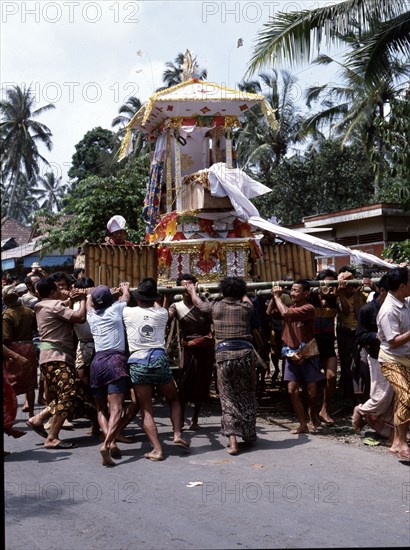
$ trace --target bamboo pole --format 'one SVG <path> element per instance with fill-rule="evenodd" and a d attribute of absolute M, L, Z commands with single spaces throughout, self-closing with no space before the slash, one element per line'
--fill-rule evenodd
<path fill-rule="evenodd" d="M 125 270 L 126 270 L 125 279 L 127 281 L 130 283 L 130 286 L 134 284 L 133 281 L 133 247 L 130 247 L 126 246 L 125 251 L 125 261 L 126 265 Z"/>
<path fill-rule="evenodd" d="M 152 247 L 148 246 L 146 246 L 147 260 L 147 277 L 151 277 L 155 279 L 156 279 L 157 275 L 156 264 L 157 266 L 157 260 L 156 249 Z"/>
<path fill-rule="evenodd" d="M 267 245 L 269 257 L 269 276 L 266 278 L 273 280 L 277 278 L 275 260 L 273 245 Z"/>
<path fill-rule="evenodd" d="M 137 246 L 136 247 L 132 249 L 132 280 L 135 285 L 138 285 L 141 279 L 142 279 L 140 271 L 140 248 L 141 247 Z"/>
<path fill-rule="evenodd" d="M 119 279 L 120 279 L 119 272 L 119 258 L 121 251 L 122 246 L 112 246 L 110 251 L 111 253 L 111 260 L 112 286 L 114 287 L 118 287 L 120 282 Z"/>
<path fill-rule="evenodd" d="M 85 262 L 84 267 L 87 276 L 92 278 L 92 271 L 90 267 L 90 250 L 91 248 L 89 244 L 86 244 L 84 247 Z"/>
<path fill-rule="evenodd" d="M 107 245 L 106 247 L 105 264 L 105 280 L 104 284 L 108 286 L 114 286 L 113 284 L 112 269 L 112 245 Z"/>
<path fill-rule="evenodd" d="M 260 266 L 261 262 L 261 258 L 256 258 L 258 259 L 253 260 L 253 270 L 254 274 L 253 278 L 257 281 L 262 279 L 261 274 L 261 268 Z"/>
<path fill-rule="evenodd" d="M 274 248 L 275 268 L 275 278 L 277 279 L 281 278 L 281 274 L 280 257 L 279 248 L 278 250 L 279 244 L 277 243 L 271 246 L 275 247 Z"/>
<path fill-rule="evenodd" d="M 285 246 L 285 250 L 286 264 L 288 267 L 287 271 L 289 272 L 287 274 L 294 278 L 294 268 L 292 252 L 290 247 L 288 243 L 286 243 Z"/>
<path fill-rule="evenodd" d="M 108 250 L 108 245 L 103 245 L 101 251 L 101 255 L 100 276 L 100 284 L 103 285 L 107 285 L 107 258 L 109 254 L 107 248 Z"/>
<path fill-rule="evenodd" d="M 126 257 L 127 251 L 125 246 L 121 246 L 120 250 L 119 251 L 119 282 L 127 281 L 126 276 Z"/>
<path fill-rule="evenodd" d="M 263 254 L 261 261 L 260 268 L 261 266 L 261 276 L 263 281 L 265 281 L 267 277 L 266 270 L 266 259 L 268 258 L 268 254 L 266 245 L 265 244 L 262 248 Z"/>
<path fill-rule="evenodd" d="M 294 280 L 300 279 L 301 277 L 299 261 L 298 250 L 298 245 L 293 243 L 292 242 L 291 247 L 294 270 L 293 269 Z"/>
<path fill-rule="evenodd" d="M 310 279 L 311 278 L 315 277 L 314 265 L 312 252 L 306 249 L 304 249 L 305 258 L 307 270 L 307 274 L 306 277 Z"/>
<path fill-rule="evenodd" d="M 281 281 L 247 282 L 247 291 L 260 290 L 267 290 L 267 288 L 270 292 L 273 285 L 284 287 L 292 286 L 294 281 Z M 182 294 L 186 291 L 185 287 L 179 286 L 173 287 L 158 287 L 158 292 L 161 294 Z M 309 283 L 312 288 L 317 287 L 336 287 L 339 285 L 339 281 L 328 281 L 308 280 Z M 198 291 L 202 293 L 207 292 L 219 292 L 219 284 L 198 284 L 197 287 Z M 372 278 L 374 279 L 356 280 L 348 280 L 344 282 L 349 286 L 352 285 L 363 285 L 365 280 L 366 283 L 370 282 L 377 284 L 380 280 L 380 278 Z"/>
<path fill-rule="evenodd" d="M 144 247 L 140 245 L 138 248 L 137 262 L 138 264 L 138 275 L 137 279 L 138 283 L 136 284 L 139 284 L 140 280 L 144 277 L 147 272 L 147 264 L 146 251 Z"/>
<path fill-rule="evenodd" d="M 280 244 L 279 247 L 279 254 L 281 267 L 281 271 L 280 272 L 281 278 L 284 278 L 287 274 L 287 269 L 288 271 L 286 260 L 286 256 L 285 251 L 284 244 Z"/>

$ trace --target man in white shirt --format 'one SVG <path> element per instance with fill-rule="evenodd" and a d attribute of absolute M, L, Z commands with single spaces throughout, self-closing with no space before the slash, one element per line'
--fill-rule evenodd
<path fill-rule="evenodd" d="M 151 278 L 145 278 L 140 283 L 134 295 L 138 303 L 138 307 L 125 307 L 123 314 L 123 318 L 126 330 L 130 354 L 128 362 L 130 369 L 130 376 L 139 404 L 143 421 L 143 428 L 153 447 L 153 451 L 145 453 L 144 457 L 150 460 L 157 461 L 163 460 L 164 456 L 153 414 L 152 403 L 152 393 L 154 385 L 164 395 L 170 407 L 170 412 L 173 429 L 173 443 L 184 448 L 188 448 L 190 444 L 181 437 L 181 430 L 182 410 L 177 391 L 173 378 L 165 348 L 165 333 L 168 320 L 168 311 L 157 303 L 158 295 L 156 282 Z"/>
<path fill-rule="evenodd" d="M 405 460 L 410 460 L 410 451 L 407 441 L 407 435 L 410 423 L 410 279 L 408 267 L 399 267 L 391 270 L 387 276 L 387 281 L 389 292 L 377 316 L 378 336 L 380 342 L 379 361 L 383 374 L 390 382 L 395 393 L 394 436 L 392 444 L 389 451 L 400 459 Z"/>

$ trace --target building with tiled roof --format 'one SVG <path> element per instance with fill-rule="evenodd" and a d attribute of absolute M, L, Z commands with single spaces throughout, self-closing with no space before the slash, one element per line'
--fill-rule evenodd
<path fill-rule="evenodd" d="M 18 246 L 26 244 L 30 241 L 31 232 L 31 228 L 25 226 L 16 220 L 8 216 L 6 216 L 1 219 L 1 240 L 6 241 L 13 238 L 16 242 Z"/>

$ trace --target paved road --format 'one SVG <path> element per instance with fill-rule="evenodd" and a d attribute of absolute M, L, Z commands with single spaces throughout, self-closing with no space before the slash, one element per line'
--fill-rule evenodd
<path fill-rule="evenodd" d="M 408 546 L 410 541 L 409 519 L 410 487 L 409 467 L 388 454 L 361 446 L 348 445 L 316 435 L 292 436 L 284 426 L 258 423 L 259 442 L 256 448 L 232 457 L 225 452 L 225 439 L 219 434 L 219 415 L 210 405 L 200 431 L 185 433 L 192 438 L 190 451 L 173 446 L 166 405 L 159 401 L 154 408 L 167 457 L 164 462 L 154 463 L 141 457 L 150 448 L 137 423 L 130 425 L 129 433 L 137 436 L 134 444 L 122 445 L 123 457 L 114 469 L 100 466 L 97 440 L 87 434 L 88 422 L 76 421 L 76 430 L 62 432 L 66 439 L 78 443 L 79 448 L 68 451 L 48 451 L 43 448 L 41 438 L 29 429 L 25 436 L 16 440 L 5 436 L 5 449 L 13 453 L 5 459 L 5 537 L 7 550 L 32 549 L 57 550 L 178 549 L 390 547 Z M 17 427 L 24 428 L 27 415 L 19 411 Z"/>

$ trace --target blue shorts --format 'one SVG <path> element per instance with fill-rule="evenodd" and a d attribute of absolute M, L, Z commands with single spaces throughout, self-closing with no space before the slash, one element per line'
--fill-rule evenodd
<path fill-rule="evenodd" d="M 285 361 L 284 381 L 293 381 L 311 383 L 318 382 L 323 380 L 326 378 L 320 368 L 320 362 L 319 355 L 305 360 L 302 365 L 297 365 L 288 359 Z"/>
<path fill-rule="evenodd" d="M 127 394 L 129 390 L 130 385 L 130 381 L 129 377 L 123 377 L 118 379 L 111 382 L 105 386 L 97 388 L 92 388 L 92 392 L 95 398 L 101 399 L 105 399 L 107 396 L 107 394 Z"/>

